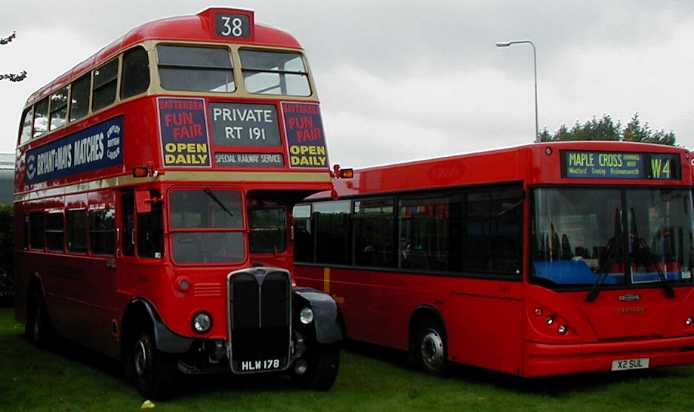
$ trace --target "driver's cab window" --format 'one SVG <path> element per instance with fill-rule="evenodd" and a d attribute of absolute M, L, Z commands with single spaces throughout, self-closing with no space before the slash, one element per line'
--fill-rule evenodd
<path fill-rule="evenodd" d="M 164 256 L 162 204 L 160 201 L 151 201 L 151 211 L 147 213 L 138 213 L 137 228 L 138 238 L 137 247 L 139 257 L 152 258 L 158 259 Z M 152 190 L 150 193 L 150 199 L 160 199 L 159 192 Z"/>
<path fill-rule="evenodd" d="M 285 207 L 276 205 L 259 205 L 249 207 L 248 211 L 250 231 L 250 251 L 253 253 L 279 253 L 286 251 L 287 239 L 287 210 Z"/>

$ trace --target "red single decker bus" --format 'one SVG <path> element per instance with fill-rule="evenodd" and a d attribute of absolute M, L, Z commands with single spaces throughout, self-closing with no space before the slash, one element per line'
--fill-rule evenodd
<path fill-rule="evenodd" d="M 648 144 L 613 142 L 566 142 L 535 144 L 513 148 L 357 170 L 352 180 L 335 180 L 338 201 L 326 193 L 315 195 L 294 208 L 297 283 L 329 291 L 340 305 L 349 338 L 407 351 L 427 371 L 441 372 L 449 361 L 530 377 L 593 371 L 612 371 L 694 363 L 694 302 L 690 154 L 684 149 Z"/>
<path fill-rule="evenodd" d="M 316 88 L 299 43 L 286 32 L 255 24 L 253 11 L 212 8 L 198 14 L 155 21 L 136 28 L 30 96 L 23 111 L 18 138 L 15 203 L 16 221 L 17 318 L 26 324 L 27 334 L 38 344 L 44 344 L 54 332 L 73 341 L 124 361 L 126 370 L 143 396 L 163 397 L 176 371 L 191 374 L 230 372 L 238 375 L 286 371 L 311 388 L 330 389 L 337 373 L 341 335 L 336 302 L 324 293 L 294 286 L 290 223 L 292 206 L 307 195 L 332 188 Z"/>

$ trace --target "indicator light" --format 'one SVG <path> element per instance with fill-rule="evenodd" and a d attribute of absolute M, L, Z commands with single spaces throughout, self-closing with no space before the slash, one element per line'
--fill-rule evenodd
<path fill-rule="evenodd" d="M 546 147 L 545 150 L 545 154 L 548 156 L 552 155 L 553 151 L 551 147 Z"/>
<path fill-rule="evenodd" d="M 549 316 L 546 320 L 546 324 L 548 325 L 552 325 L 554 323 L 554 319 L 553 316 Z"/>
<path fill-rule="evenodd" d="M 557 331 L 560 335 L 564 335 L 568 332 L 568 328 L 565 324 L 561 324 L 563 325 L 560 325 Z"/>
<path fill-rule="evenodd" d="M 534 315 L 540 317 L 538 316 L 542 316 L 543 312 L 542 308 L 538 307 L 534 309 Z"/>
<path fill-rule="evenodd" d="M 691 326 L 694 322 L 694 318 L 691 316 L 690 316 L 686 319 L 685 324 L 687 326 Z"/>

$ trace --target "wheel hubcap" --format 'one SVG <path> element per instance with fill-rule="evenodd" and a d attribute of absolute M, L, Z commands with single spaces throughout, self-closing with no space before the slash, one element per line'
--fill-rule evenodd
<path fill-rule="evenodd" d="M 148 359 L 147 350 L 145 344 L 142 340 L 139 340 L 136 345 L 135 354 L 134 360 L 136 373 L 140 376 L 144 375 L 147 370 L 148 366 Z"/>
<path fill-rule="evenodd" d="M 420 350 L 422 361 L 427 368 L 433 371 L 439 370 L 442 366 L 444 362 L 444 345 L 441 337 L 436 330 L 429 330 L 424 336 L 421 342 Z"/>

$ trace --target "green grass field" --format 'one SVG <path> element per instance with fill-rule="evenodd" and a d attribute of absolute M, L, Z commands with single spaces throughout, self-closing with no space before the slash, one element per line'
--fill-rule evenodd
<path fill-rule="evenodd" d="M 340 375 L 334 388 L 328 392 L 316 392 L 299 389 L 280 377 L 247 380 L 220 376 L 182 379 L 177 396 L 170 401 L 156 404 L 155 410 L 170 411 L 394 411 L 489 411 L 500 412 L 510 410 L 547 411 L 694 411 L 694 367 L 667 368 L 634 373 L 595 374 L 526 381 L 473 368 L 457 367 L 448 378 L 433 377 L 405 367 L 405 354 L 360 345 L 343 352 Z M 14 321 L 11 310 L 0 308 L 0 411 L 139 411 L 143 400 L 132 387 L 123 380 L 118 364 L 88 351 L 63 344 L 50 351 L 38 351 L 22 337 L 23 327 Z"/>

